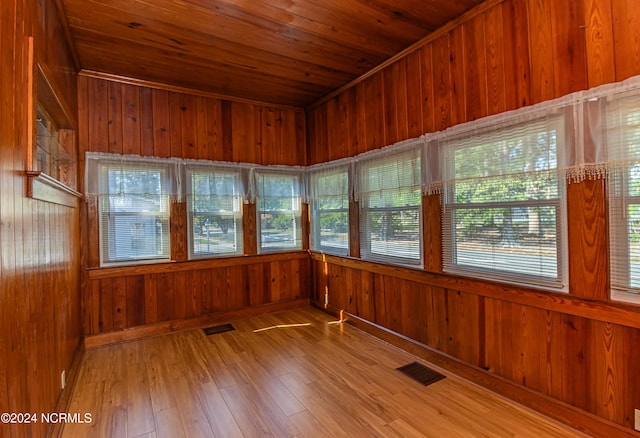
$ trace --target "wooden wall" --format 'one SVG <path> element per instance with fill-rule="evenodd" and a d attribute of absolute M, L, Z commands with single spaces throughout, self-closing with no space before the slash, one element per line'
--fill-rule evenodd
<path fill-rule="evenodd" d="M 28 103 L 31 93 L 29 87 L 29 35 L 34 37 L 35 58 L 51 75 L 50 80 L 61 98 L 68 103 L 73 114 L 77 103 L 75 70 L 53 0 L 2 0 L 0 6 L 0 412 L 53 412 L 61 392 L 61 371 L 69 369 L 80 342 L 79 256 L 79 209 L 27 198 L 26 176 L 29 121 L 36 116 L 30 113 Z M 48 425 L 39 422 L 32 425 L 16 424 L 12 425 L 0 424 L 0 437 L 44 436 Z"/>
<path fill-rule="evenodd" d="M 440 201 L 438 195 L 423 198 L 425 270 L 417 272 L 399 268 L 387 268 L 353 259 L 315 256 L 312 268 L 315 280 L 311 299 L 321 306 L 327 292 L 329 306 L 351 313 L 516 384 L 577 407 L 632 431 L 635 408 L 640 408 L 640 359 L 634 347 L 640 340 L 640 307 L 609 302 L 606 186 L 602 180 L 568 185 L 569 237 L 569 294 L 547 293 L 441 274 Z M 571 92 L 624 79 L 640 73 L 640 13 L 635 0 L 580 0 L 565 2 L 550 0 L 508 0 L 487 2 L 472 13 L 438 31 L 421 46 L 308 110 L 307 115 L 309 164 L 342 158 L 479 118 L 566 95 Z M 357 223 L 350 231 L 357 236 Z"/>
<path fill-rule="evenodd" d="M 569 2 L 558 2 L 551 0 L 505 0 L 486 2 L 495 6 L 476 9 L 482 12 L 469 15 L 436 32 L 420 47 L 395 62 L 308 111 L 309 164 L 333 160 L 389 145 L 401 140 L 445 129 L 453 125 L 562 96 L 571 92 L 627 78 L 640 73 L 640 13 L 634 0 L 577 0 Z"/>
<path fill-rule="evenodd" d="M 170 157 L 264 164 L 300 165 L 306 163 L 304 113 L 299 109 L 225 100 L 209 96 L 205 93 L 182 91 L 170 87 L 137 85 L 81 74 L 78 83 L 79 90 L 80 150 L 81 156 L 86 151 L 161 157 Z"/>
<path fill-rule="evenodd" d="M 291 302 L 308 303 L 309 290 L 308 283 L 310 261 L 305 253 L 264 256 L 257 256 L 255 205 L 244 205 L 243 232 L 245 257 L 187 261 L 187 209 L 184 203 L 171 203 L 171 259 L 175 263 L 104 269 L 99 269 L 97 202 L 90 199 L 84 203 L 82 223 L 83 248 L 82 266 L 87 269 L 83 281 L 83 327 L 86 336 L 120 332 L 125 329 L 155 326 L 160 330 L 172 321 L 194 320 L 223 315 L 230 315 L 242 309 L 265 309 L 267 305 L 281 306 Z M 87 151 L 264 164 L 300 165 L 306 162 L 305 118 L 302 109 L 271 106 L 255 103 L 223 100 L 203 93 L 192 92 L 159 85 L 144 86 L 80 74 L 79 80 L 79 138 L 81 159 Z M 85 173 L 81 162 L 80 176 Z"/>
<path fill-rule="evenodd" d="M 293 253 L 199 261 L 92 270 L 89 274 L 89 284 L 84 297 L 84 328 L 87 336 L 120 331 L 130 328 L 154 325 L 165 328 L 167 322 L 195 319 L 205 322 L 210 315 L 231 315 L 244 309 L 254 309 L 281 308 L 276 305 L 292 305 L 296 300 L 308 305 L 308 292 L 310 288 L 310 264 L 307 252 Z"/>

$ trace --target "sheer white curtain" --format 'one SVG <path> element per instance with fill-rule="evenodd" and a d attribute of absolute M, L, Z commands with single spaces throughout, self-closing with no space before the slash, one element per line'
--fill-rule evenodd
<path fill-rule="evenodd" d="M 464 178 L 506 175 L 551 170 L 574 180 L 581 180 L 588 176 L 587 168 L 593 163 L 585 163 L 584 144 L 584 120 L 583 99 L 579 92 L 562 98 L 487 117 L 455 126 L 443 131 L 424 135 L 425 153 L 425 161 L 423 181 L 423 190 L 425 194 L 441 193 L 445 185 L 461 177 L 451 165 L 451 150 L 472 147 L 478 143 L 499 142 L 514 138 L 520 138 L 522 150 L 501 160 L 501 164 L 491 164 L 490 168 L 482 169 L 482 163 L 478 163 L 476 174 L 465 174 Z M 538 134 L 531 133 L 548 132 L 556 136 L 553 150 L 544 145 L 545 140 Z M 487 157 L 483 160 L 488 163 Z"/>
<path fill-rule="evenodd" d="M 117 184 L 113 182 L 109 183 L 108 177 L 109 173 L 103 170 L 107 168 L 114 172 L 130 169 L 136 172 L 144 172 L 149 169 L 158 168 L 165 169 L 166 179 L 158 195 L 173 197 L 182 196 L 183 190 L 184 170 L 181 160 L 173 159 L 103 153 L 87 152 L 85 158 L 85 196 L 92 197 L 110 194 L 112 195 L 129 193 L 138 195 L 151 194 L 148 187 L 138 184 L 133 184 L 125 179 L 121 179 Z"/>
<path fill-rule="evenodd" d="M 347 201 L 354 199 L 355 182 L 351 176 L 355 165 L 354 158 L 347 158 L 326 163 L 316 164 L 305 169 L 305 185 L 306 195 L 305 200 L 311 204 L 314 200 L 320 199 L 326 196 L 337 196 Z"/>

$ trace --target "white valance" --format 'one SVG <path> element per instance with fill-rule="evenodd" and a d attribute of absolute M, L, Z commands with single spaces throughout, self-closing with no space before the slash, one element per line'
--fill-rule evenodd
<path fill-rule="evenodd" d="M 85 197 L 90 198 L 107 195 L 128 194 L 147 195 L 151 194 L 148 188 L 141 184 L 132 184 L 130 179 L 122 178 L 118 179 L 120 187 L 114 187 L 114 181 L 109 182 L 108 173 L 100 170 L 108 168 L 111 175 L 119 169 L 124 173 L 140 175 L 139 179 L 143 177 L 143 173 L 151 169 L 162 169 L 164 182 L 161 189 L 156 189 L 153 194 L 158 196 L 167 197 L 172 201 L 183 201 L 189 196 L 194 195 L 190 191 L 191 185 L 185 183 L 186 168 L 199 172 L 220 170 L 222 172 L 239 172 L 241 181 L 239 194 L 245 202 L 254 203 L 258 193 L 256 172 L 273 172 L 283 174 L 295 174 L 297 183 L 296 189 L 300 194 L 305 192 L 303 175 L 305 168 L 301 166 L 272 165 L 266 166 L 255 164 L 218 161 L 151 157 L 92 152 L 87 152 L 85 159 Z"/>
<path fill-rule="evenodd" d="M 108 197 L 113 200 L 124 197 L 133 197 L 133 199 L 154 199 L 158 202 L 162 199 L 178 200 L 182 197 L 183 187 L 183 170 L 179 160 L 172 159 L 154 158 L 101 153 L 86 153 L 85 183 L 85 195 L 89 198 L 94 198 L 99 196 Z"/>
<path fill-rule="evenodd" d="M 354 198 L 355 194 L 354 189 L 354 178 L 350 177 L 354 164 L 353 160 L 340 160 L 327 164 L 315 165 L 307 168 L 306 177 L 306 186 L 307 190 L 306 197 L 306 202 L 321 201 L 324 199 L 337 199 L 348 206 L 349 200 Z"/>
<path fill-rule="evenodd" d="M 522 155 L 503 156 L 505 168 L 495 170 L 499 174 L 519 175 L 528 174 L 535 179 L 537 173 L 554 172 L 571 182 L 604 177 L 610 172 L 636 162 L 640 156 L 626 146 L 627 140 L 622 138 L 621 124 L 629 122 L 616 115 L 628 114 L 629 108 L 640 108 L 640 77 L 634 77 L 620 83 L 609 84 L 586 91 L 577 92 L 560 98 L 458 125 L 443 131 L 425 135 L 423 190 L 425 194 L 438 193 L 451 181 L 453 174 L 451 163 L 447 161 L 452 149 L 463 148 L 465 144 L 507 141 L 507 138 L 518 138 L 522 145 Z M 478 166 L 476 175 L 466 175 L 470 177 L 486 177 L 488 169 Z"/>

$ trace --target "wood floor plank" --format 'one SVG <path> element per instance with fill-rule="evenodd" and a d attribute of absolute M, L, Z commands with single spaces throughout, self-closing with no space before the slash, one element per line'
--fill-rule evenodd
<path fill-rule="evenodd" d="M 79 438 L 100 436 L 99 428 L 101 427 L 101 421 L 98 421 L 98 415 L 103 415 L 102 402 L 104 391 L 104 380 L 100 381 L 94 381 L 87 385 L 79 396 L 72 398 L 69 408 L 69 412 L 75 413 L 90 414 L 92 418 L 91 422 L 75 424 L 73 428 L 73 436 Z M 79 378 L 87 379 L 87 381 L 92 379 L 92 375 L 86 372 L 80 374 Z"/>
<path fill-rule="evenodd" d="M 144 351 L 141 347 L 140 349 L 129 349 L 127 352 L 127 376 L 126 383 L 127 397 L 126 401 L 127 411 L 127 433 L 131 436 L 143 436 L 155 432 L 155 425 L 147 372 L 145 365 Z"/>
<path fill-rule="evenodd" d="M 220 392 L 214 383 L 207 383 L 198 387 L 198 394 L 203 405 L 213 432 L 216 437 L 238 437 L 243 435 L 236 421 L 224 400 Z"/>
<path fill-rule="evenodd" d="M 145 366 L 147 373 L 150 396 L 152 404 L 153 411 L 156 412 L 175 407 L 175 399 L 170 391 L 165 390 L 170 384 L 170 379 L 165 358 L 165 354 L 170 354 L 170 349 L 161 347 L 170 345 L 163 339 L 156 342 L 142 342 L 145 360 Z"/>
<path fill-rule="evenodd" d="M 318 396 L 315 392 L 312 385 L 313 381 L 305 383 L 304 379 L 294 373 L 290 373 L 279 377 L 291 392 L 303 403 L 310 414 L 327 429 L 331 431 L 331 436 L 340 437 L 347 437 L 351 436 L 344 427 L 345 423 L 341 422 L 341 416 L 335 417 L 331 409 L 331 406 L 327 404 L 325 400 Z"/>
<path fill-rule="evenodd" d="M 313 438 L 325 438 L 333 435 L 323 426 L 323 424 L 314 417 L 309 411 L 305 409 L 290 416 L 291 421 L 293 422 L 304 437 Z"/>
<path fill-rule="evenodd" d="M 180 438 L 185 437 L 185 430 L 182 424 L 178 410 L 176 406 L 156 412 L 154 415 L 157 438 Z"/>
<path fill-rule="evenodd" d="M 410 437 L 418 437 L 425 436 L 425 434 L 419 431 L 401 419 L 398 419 L 386 425 L 389 437 L 395 437 L 399 438 Z"/>
<path fill-rule="evenodd" d="M 166 437 L 350 437 L 443 437 L 497 436 L 570 438 L 583 435 L 429 364 L 424 363 L 447 377 L 429 386 L 423 386 L 396 370 L 400 366 L 416 361 L 415 357 L 312 308 L 303 308 L 236 321 L 234 331 L 205 336 L 202 330 L 190 330 L 86 351 L 70 404 L 71 412 L 91 412 L 94 421 L 89 424 L 66 424 L 63 433 L 64 438 L 87 437 L 157 438 Z"/>
<path fill-rule="evenodd" d="M 245 437 L 259 436 L 270 437 L 276 437 L 263 421 L 255 410 L 252 403 L 244 397 L 238 385 L 222 388 L 221 392 L 226 403 L 229 408 L 242 432 Z"/>

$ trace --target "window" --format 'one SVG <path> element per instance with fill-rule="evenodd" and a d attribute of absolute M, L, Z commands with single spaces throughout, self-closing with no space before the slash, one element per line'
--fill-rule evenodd
<path fill-rule="evenodd" d="M 37 132 L 36 154 L 35 161 L 36 161 L 35 168 L 62 182 L 67 167 L 71 162 L 71 158 L 64 148 L 61 144 L 61 131 L 53 119 L 42 106 L 38 105 L 36 122 Z"/>
<path fill-rule="evenodd" d="M 414 265 L 419 265 L 422 259 L 421 246 L 421 182 L 420 149 L 416 147 L 409 151 L 372 159 L 360 163 L 359 168 L 360 236 L 362 258 L 391 263 Z"/>
<path fill-rule="evenodd" d="M 313 250 L 340 255 L 349 255 L 349 225 L 348 166 L 318 170 L 314 170 L 310 175 L 311 233 L 311 244 Z"/>
<path fill-rule="evenodd" d="M 301 249 L 301 220 L 300 175 L 296 173 L 262 172 L 256 172 L 257 196 L 257 207 L 259 238 L 259 252 L 268 252 L 297 249 Z"/>
<path fill-rule="evenodd" d="M 610 263 L 611 295 L 614 300 L 640 303 L 640 96 L 628 96 L 609 102 L 606 107 L 606 142 L 611 168 L 607 181 L 607 188 L 609 199 L 610 248 Z"/>
<path fill-rule="evenodd" d="M 242 254 L 242 214 L 241 173 L 230 169 L 190 166 L 187 168 L 189 221 L 190 237 L 189 241 L 190 257 L 195 258 L 222 255 L 237 255 Z"/>
<path fill-rule="evenodd" d="M 72 122 L 68 117 L 71 112 L 51 86 L 52 82 L 50 77 L 46 74 L 41 65 L 36 63 L 35 73 L 31 79 L 32 85 L 37 99 L 32 103 L 35 108 L 35 122 L 32 127 L 36 135 L 36 141 L 27 152 L 27 170 L 43 173 L 67 188 L 76 188 L 76 170 L 75 161 L 77 157 L 75 153 L 75 130 Z M 39 193 L 44 196 L 43 200 L 58 202 L 60 194 L 54 195 L 50 189 Z M 55 185 L 61 192 L 66 191 L 62 186 Z"/>
<path fill-rule="evenodd" d="M 144 261 L 169 261 L 169 226 L 168 185 L 169 165 L 134 163 L 136 162 L 123 163 L 104 161 L 99 164 L 99 222 L 101 246 L 101 264 L 136 263 Z"/>
<path fill-rule="evenodd" d="M 443 267 L 446 272 L 468 274 L 487 278 L 561 289 L 565 287 L 564 212 L 565 205 L 564 180 L 558 173 L 558 143 L 563 137 L 563 117 L 557 116 L 527 122 L 513 126 L 494 127 L 486 130 L 448 139 L 441 142 L 441 153 L 444 159 L 443 228 Z"/>

